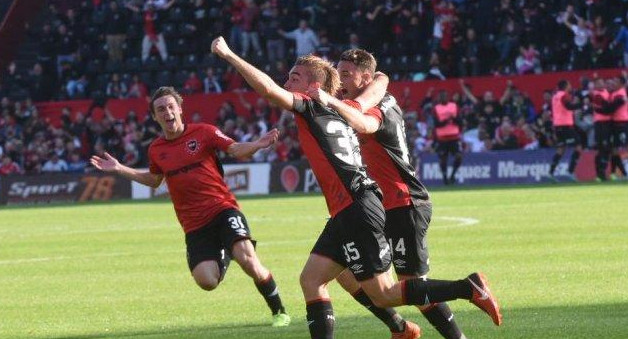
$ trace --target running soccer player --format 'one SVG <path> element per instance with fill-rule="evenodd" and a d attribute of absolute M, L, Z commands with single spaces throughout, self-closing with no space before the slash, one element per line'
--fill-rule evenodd
<path fill-rule="evenodd" d="M 579 108 L 579 105 L 572 103 L 571 90 L 571 86 L 569 82 L 565 80 L 559 80 L 557 87 L 557 91 L 552 98 L 552 118 L 556 139 L 556 152 L 552 159 L 549 175 L 552 180 L 557 181 L 554 175 L 555 170 L 564 154 L 567 146 L 575 148 L 571 156 L 568 169 L 570 179 L 576 181 L 574 173 L 582 148 L 579 137 L 574 126 L 574 114 L 573 110 Z"/>
<path fill-rule="evenodd" d="M 278 139 L 278 131 L 274 129 L 255 141 L 238 143 L 225 135 L 214 126 L 207 124 L 183 124 L 182 97 L 171 87 L 161 87 L 153 94 L 150 104 L 150 113 L 163 130 L 163 136 L 153 141 L 148 150 L 150 170 L 138 170 L 120 164 L 117 159 L 106 153 L 101 157 L 95 155 L 90 158 L 91 164 L 99 170 L 115 173 L 142 184 L 156 188 L 165 180 L 172 199 L 177 217 L 185 233 L 188 266 L 194 279 L 199 287 L 208 291 L 215 289 L 224 278 L 230 259 L 234 259 L 248 276 L 252 278 L 258 290 L 265 300 L 272 313 L 272 326 L 277 327 L 289 326 L 290 320 L 280 298 L 276 284 L 270 271 L 261 264 L 256 252 L 247 220 L 240 210 L 235 197 L 223 180 L 223 170 L 215 150 L 221 150 L 236 158 L 247 158 L 258 150 L 272 145 Z"/>
<path fill-rule="evenodd" d="M 369 175 L 379 184 L 383 192 L 383 203 L 386 213 L 385 233 L 391 249 L 395 271 L 400 281 L 415 278 L 426 280 L 429 269 L 429 258 L 426 239 L 427 232 L 432 212 L 432 205 L 426 188 L 416 177 L 414 168 L 411 164 L 406 141 L 405 127 L 403 112 L 392 95 L 385 93 L 387 81 L 378 86 L 375 81 L 377 62 L 371 54 L 361 49 L 351 49 L 342 53 L 337 67 L 342 86 L 343 101 L 337 100 L 320 89 L 310 89 L 307 95 L 335 109 L 358 133 L 361 152 Z M 455 321 L 448 305 L 443 302 L 418 307 L 422 313 L 444 338 L 455 339 L 465 338 Z M 355 296 L 364 294 L 346 269 L 337 279 L 346 290 Z M 371 97 L 376 100 L 384 99 L 375 107 L 369 108 Z"/>
<path fill-rule="evenodd" d="M 486 279 L 480 273 L 474 273 L 463 279 L 454 281 L 410 279 L 396 284 L 387 272 L 391 264 L 390 248 L 384 234 L 385 212 L 380 200 L 381 192 L 376 184 L 367 174 L 362 164 L 357 139 L 354 132 L 336 111 L 325 107 L 304 94 L 311 87 L 319 87 L 330 93 L 336 93 L 339 86 L 338 73 L 329 62 L 311 55 L 299 57 L 289 74 L 289 78 L 283 88 L 274 83 L 270 77 L 242 59 L 231 50 L 221 36 L 212 41 L 212 51 L 237 69 L 253 89 L 279 106 L 295 113 L 300 142 L 322 189 L 331 217 L 316 243 L 301 273 L 300 282 L 306 303 L 307 319 L 311 338 L 333 338 L 335 319 L 326 284 L 338 276 L 345 268 L 349 268 L 365 292 L 376 306 L 384 308 L 405 305 L 422 305 L 461 298 L 471 300 L 478 307 L 490 315 L 495 324 L 501 324 L 501 315 L 496 301 L 488 288 Z"/>

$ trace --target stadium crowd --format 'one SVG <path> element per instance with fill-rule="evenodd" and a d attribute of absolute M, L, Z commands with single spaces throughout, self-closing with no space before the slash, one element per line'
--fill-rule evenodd
<path fill-rule="evenodd" d="M 271 74 L 279 84 L 285 81 L 289 65 L 296 56 L 312 53 L 334 60 L 345 48 L 358 47 L 374 52 L 381 68 L 394 80 L 414 81 L 483 75 L 540 73 L 546 71 L 615 67 L 628 64 L 628 29 L 625 24 L 626 2 L 600 1 L 517 1 L 502 0 L 466 1 L 391 0 L 387 1 L 185 0 L 94 0 L 90 1 L 50 0 L 39 25 L 31 22 L 28 39 L 39 42 L 38 56 L 27 71 L 14 62 L 3 72 L 0 84 L 0 173 L 84 170 L 88 155 L 107 149 L 130 166 L 146 166 L 146 146 L 158 135 L 157 125 L 149 118 L 140 122 L 132 111 L 123 122 L 106 113 L 103 119 L 93 119 L 90 112 L 63 112 L 62 127 L 53 127 L 40 117 L 33 102 L 90 98 L 102 103 L 109 98 L 144 98 L 157 86 L 173 85 L 183 93 L 215 93 L 247 90 L 243 78 L 208 52 L 209 41 L 222 34 L 238 52 Z M 406 113 L 408 142 L 415 156 L 433 149 L 433 105 L 445 94 L 458 105 L 461 113 L 466 151 L 548 148 L 554 144 L 550 111 L 551 92 L 545 93 L 543 106 L 535 107 L 528 96 L 510 84 L 505 84 L 503 93 L 475 93 L 461 79 L 460 90 L 454 93 L 441 93 L 436 89 L 426 94 L 423 102 L 413 102 L 409 92 L 396 99 Z M 226 102 L 219 109 L 216 125 L 237 141 L 252 140 L 275 126 L 283 131 L 281 140 L 273 149 L 257 152 L 254 161 L 282 161 L 302 158 L 292 116 L 263 100 L 251 103 L 240 97 L 241 104 L 250 112 L 237 112 L 234 103 Z M 584 79 L 573 97 L 582 104 L 577 113 L 577 125 L 585 147 L 593 145 L 589 79 Z"/>

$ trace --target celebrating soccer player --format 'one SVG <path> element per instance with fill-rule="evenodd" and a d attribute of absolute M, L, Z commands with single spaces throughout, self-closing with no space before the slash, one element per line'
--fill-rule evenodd
<path fill-rule="evenodd" d="M 150 170 L 138 170 L 120 164 L 117 159 L 106 153 L 104 158 L 93 155 L 90 161 L 98 169 L 119 174 L 129 179 L 151 187 L 158 187 L 165 178 L 178 219 L 185 233 L 188 265 L 194 279 L 201 289 L 210 291 L 216 288 L 224 277 L 229 261 L 233 258 L 254 281 L 257 288 L 271 310 L 273 318 L 272 325 L 278 327 L 290 325 L 290 318 L 286 313 L 278 292 L 276 284 L 269 270 L 260 263 L 255 250 L 247 220 L 240 210 L 235 197 L 223 180 L 223 170 L 215 151 L 221 150 L 236 158 L 247 158 L 258 150 L 272 145 L 278 139 L 278 130 L 272 130 L 254 142 L 236 142 L 224 134 L 214 126 L 207 124 L 183 124 L 182 97 L 171 87 L 161 87 L 154 92 L 150 104 L 151 115 L 163 130 L 163 135 L 151 144 L 148 151 Z"/>
<path fill-rule="evenodd" d="M 502 323 L 499 308 L 482 275 L 476 273 L 457 281 L 409 279 L 397 284 L 387 272 L 391 264 L 391 249 L 384 235 L 385 212 L 381 200 L 381 191 L 376 184 L 367 174 L 363 165 L 355 132 L 335 110 L 326 107 L 304 94 L 312 87 L 319 87 L 328 93 L 335 94 L 339 87 L 338 73 L 329 62 L 311 55 L 299 57 L 290 72 L 284 89 L 274 83 L 270 77 L 245 61 L 230 50 L 223 38 L 219 37 L 212 42 L 212 51 L 235 67 L 253 89 L 278 105 L 295 113 L 301 144 L 322 189 L 331 217 L 318 239 L 301 273 L 300 280 L 306 303 L 308 325 L 312 338 L 333 338 L 334 316 L 327 288 L 328 282 L 336 278 L 345 268 L 349 268 L 375 306 L 382 307 L 391 307 L 403 305 L 426 305 L 461 298 L 470 300 L 477 306 L 490 315 L 496 325 Z"/>

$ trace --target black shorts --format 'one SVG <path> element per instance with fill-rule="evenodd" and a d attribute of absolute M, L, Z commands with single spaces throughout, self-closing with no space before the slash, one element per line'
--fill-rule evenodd
<path fill-rule="evenodd" d="M 573 126 L 557 126 L 555 129 L 556 142 L 557 140 L 556 146 L 562 147 L 567 146 L 573 146 L 580 145 L 580 139 L 578 134 Z"/>
<path fill-rule="evenodd" d="M 311 253 L 327 257 L 339 264 L 350 269 L 358 281 L 362 281 L 372 278 L 375 274 L 386 272 L 391 266 L 391 252 L 384 233 L 385 211 L 378 196 L 372 190 L 367 190 L 361 197 L 328 221 L 312 250 Z"/>
<path fill-rule="evenodd" d="M 612 140 L 613 142 L 613 147 L 620 148 L 628 146 L 628 122 L 613 122 L 612 128 L 613 134 Z"/>
<path fill-rule="evenodd" d="M 417 275 L 421 276 L 427 274 L 429 270 L 429 256 L 426 238 L 429 225 L 432 213 L 432 207 L 431 203 L 427 202 L 418 206 L 410 206 L 397 208 L 386 211 L 386 220 L 385 233 L 392 251 L 393 257 L 393 264 L 397 274 L 408 275 Z"/>
<path fill-rule="evenodd" d="M 437 141 L 436 150 L 437 154 L 441 156 L 445 156 L 449 154 L 456 154 L 461 153 L 460 142 L 460 140 L 451 140 L 449 141 Z"/>
<path fill-rule="evenodd" d="M 594 131 L 596 146 L 598 150 L 602 148 L 607 148 L 611 146 L 612 136 L 612 122 L 608 121 L 599 121 L 594 123 Z"/>
<path fill-rule="evenodd" d="M 231 250 L 234 243 L 240 240 L 247 239 L 251 239 L 250 230 L 247 222 L 244 216 L 239 210 L 233 209 L 227 209 L 218 214 L 215 218 L 206 225 L 185 235 L 187 250 L 187 256 L 188 266 L 191 272 L 199 263 L 204 261 L 213 260 L 217 261 L 221 270 L 221 280 L 224 275 L 231 257 Z"/>

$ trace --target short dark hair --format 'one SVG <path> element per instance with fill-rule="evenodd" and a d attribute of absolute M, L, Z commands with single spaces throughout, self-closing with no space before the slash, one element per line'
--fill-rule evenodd
<path fill-rule="evenodd" d="M 175 87 L 167 86 L 162 86 L 157 89 L 153 94 L 151 98 L 150 105 L 150 111 L 153 116 L 155 114 L 154 107 L 154 102 L 158 99 L 162 97 L 167 96 L 169 95 L 174 97 L 178 105 L 181 106 L 183 101 L 183 99 L 179 93 L 173 88 Z"/>
<path fill-rule="evenodd" d="M 361 49 L 353 48 L 355 49 L 350 49 L 343 52 L 340 57 L 340 61 L 345 61 L 353 63 L 355 65 L 363 72 L 367 71 L 372 74 L 375 73 L 377 66 L 377 62 L 373 55 L 365 50 Z"/>
<path fill-rule="evenodd" d="M 558 87 L 560 90 L 564 90 L 566 89 L 568 85 L 568 81 L 563 79 L 558 82 Z"/>

